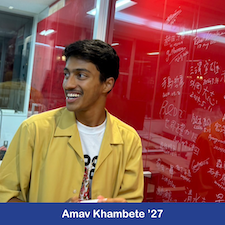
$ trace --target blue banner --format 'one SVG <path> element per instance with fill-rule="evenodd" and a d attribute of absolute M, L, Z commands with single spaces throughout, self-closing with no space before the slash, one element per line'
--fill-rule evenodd
<path fill-rule="evenodd" d="M 225 203 L 118 203 L 87 203 L 83 204 L 79 203 L 0 203 L 0 218 L 1 224 L 24 224 L 22 225 L 30 224 L 34 225 L 39 224 L 39 225 L 48 224 L 87 224 L 89 225 L 93 223 L 102 224 L 115 224 L 117 225 L 126 223 L 133 224 L 159 224 L 167 225 L 165 224 L 180 225 L 207 224 L 224 223 Z"/>

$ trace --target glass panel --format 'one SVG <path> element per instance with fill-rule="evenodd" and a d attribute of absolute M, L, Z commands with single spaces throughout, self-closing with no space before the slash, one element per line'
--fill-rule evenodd
<path fill-rule="evenodd" d="M 37 26 L 37 37 L 36 39 L 34 63 L 32 81 L 29 109 L 31 114 L 40 112 L 63 106 L 65 105 L 65 99 L 62 87 L 63 77 L 63 70 L 65 66 L 65 59 L 61 56 L 66 45 L 81 39 L 91 39 L 93 35 L 94 21 L 94 16 L 87 13 L 89 11 L 95 8 L 96 0 L 90 0 L 82 1 L 76 0 L 68 0 L 63 8 L 39 22 Z"/>
<path fill-rule="evenodd" d="M 225 56 L 225 27 L 223 23 L 225 3 L 219 0 L 212 1 L 206 0 L 169 0 L 165 1 L 147 0 L 134 0 L 132 6 L 123 7 L 122 11 L 118 9 L 115 15 L 113 40 L 113 44 L 121 59 L 121 69 L 120 76 L 114 89 L 110 94 L 107 108 L 114 114 L 137 129 L 143 141 L 143 155 L 144 169 L 151 172 L 151 178 L 145 176 L 145 201 L 172 202 L 223 202 L 225 198 L 225 144 L 224 139 L 225 131 L 225 101 L 224 93 L 225 85 L 223 60 Z"/>
<path fill-rule="evenodd" d="M 23 111 L 24 109 L 25 87 L 26 89 L 27 74 L 28 62 L 30 47 L 30 43 L 32 23 L 32 18 L 1 12 L 0 15 L 0 109 L 8 109 L 18 111 Z"/>
<path fill-rule="evenodd" d="M 157 133 L 161 131 L 162 124 L 158 118 L 153 122 L 152 117 L 154 100 L 154 90 L 157 78 L 160 47 L 162 31 L 162 27 L 164 7 L 164 2 L 160 1 L 144 1 L 139 0 L 131 2 L 134 4 L 123 5 L 122 9 L 116 8 L 114 27 L 113 40 L 112 44 L 120 57 L 120 74 L 117 82 L 114 88 L 108 97 L 107 104 L 107 109 L 121 119 L 135 128 L 141 137 L 143 146 L 143 155 L 144 169 L 148 176 L 150 171 L 153 173 L 152 165 L 150 165 L 149 156 L 150 152 L 158 154 L 160 151 L 158 144 L 151 141 L 152 133 Z M 148 199 L 153 198 L 152 193 L 155 188 L 153 174 L 151 180 L 145 186 L 145 193 L 150 192 Z M 151 126 L 152 122 L 157 123 L 157 126 Z M 151 132 L 151 127 L 153 128 Z"/>

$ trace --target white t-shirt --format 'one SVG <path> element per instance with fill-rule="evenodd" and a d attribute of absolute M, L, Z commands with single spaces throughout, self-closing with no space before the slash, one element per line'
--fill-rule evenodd
<path fill-rule="evenodd" d="M 78 121 L 77 120 L 77 125 L 81 141 L 83 153 L 84 155 L 85 165 L 87 172 L 87 176 L 85 181 L 84 182 L 86 183 L 82 185 L 85 186 L 89 185 L 90 190 L 91 188 L 91 184 L 95 169 L 96 164 L 102 141 L 106 126 L 106 119 L 102 124 L 96 127 L 91 127 L 84 125 Z M 80 198 L 82 200 L 84 200 L 88 198 L 84 197 L 86 191 L 84 187 L 82 187 L 84 193 L 81 193 Z"/>

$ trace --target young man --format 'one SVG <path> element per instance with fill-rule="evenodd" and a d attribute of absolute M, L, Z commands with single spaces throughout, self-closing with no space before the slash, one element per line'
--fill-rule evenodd
<path fill-rule="evenodd" d="M 66 101 L 66 107 L 53 110 L 33 116 L 23 122 L 14 137 L 6 153 L 0 169 L 0 202 L 77 202 L 81 200 L 96 199 L 100 202 L 141 202 L 143 197 L 143 182 L 142 149 L 140 138 L 135 130 L 107 112 L 105 106 L 107 95 L 112 89 L 119 73 L 119 57 L 111 46 L 99 40 L 82 40 L 69 45 L 65 50 L 66 62 L 63 85 Z"/>

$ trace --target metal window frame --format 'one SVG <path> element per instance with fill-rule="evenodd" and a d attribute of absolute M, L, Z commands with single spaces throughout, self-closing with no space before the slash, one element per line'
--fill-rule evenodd
<path fill-rule="evenodd" d="M 94 26 L 93 39 L 98 39 L 106 42 L 110 44 L 111 44 L 112 41 L 113 31 L 115 12 L 115 8 L 116 0 L 96 0 L 96 10 L 95 21 Z"/>
<path fill-rule="evenodd" d="M 26 85 L 25 95 L 24 104 L 23 114 L 24 114 L 28 115 L 29 105 L 30 97 L 31 85 L 33 69 L 34 62 L 35 44 L 36 40 L 36 36 L 38 20 L 38 16 L 34 16 L 33 19 L 32 34 L 30 50 L 28 62 L 27 78 Z"/>

